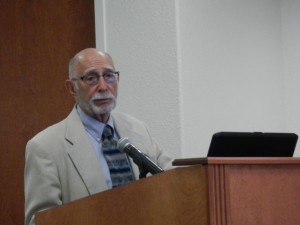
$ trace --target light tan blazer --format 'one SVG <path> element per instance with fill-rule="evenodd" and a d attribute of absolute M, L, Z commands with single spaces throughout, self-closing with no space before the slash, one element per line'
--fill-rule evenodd
<path fill-rule="evenodd" d="M 25 164 L 25 225 L 34 224 L 34 214 L 39 211 L 53 207 L 88 196 L 101 192 L 108 189 L 106 182 L 102 173 L 94 151 L 83 126 L 75 107 L 66 119 L 46 129 L 39 133 L 28 142 L 26 147 Z M 165 155 L 150 135 L 147 127 L 144 123 L 125 114 L 119 113 L 112 114 L 115 128 L 120 137 L 129 137 L 131 142 L 149 156 L 155 162 L 164 169 L 171 168 L 171 158 Z M 131 161 L 136 179 L 138 179 L 139 173 L 139 168 Z"/>

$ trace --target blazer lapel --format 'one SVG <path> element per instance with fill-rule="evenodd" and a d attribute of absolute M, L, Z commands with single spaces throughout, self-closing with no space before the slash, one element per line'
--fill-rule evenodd
<path fill-rule="evenodd" d="M 134 130 L 132 124 L 127 121 L 128 120 L 120 119 L 117 115 L 117 113 L 113 114 L 112 115 L 113 119 L 115 128 L 120 138 L 130 137 L 130 140 L 134 142 L 133 143 L 144 146 L 143 145 L 143 143 L 140 143 L 141 138 L 139 138 L 140 134 L 139 135 L 139 131 Z M 140 172 L 138 166 L 134 163 L 133 159 L 129 157 L 135 178 L 137 179 L 138 181 Z"/>
<path fill-rule="evenodd" d="M 96 155 L 89 140 L 83 125 L 77 112 L 75 106 L 72 111 L 68 117 L 66 122 L 67 124 L 66 134 L 65 137 L 67 141 L 71 143 L 71 147 L 67 150 L 70 157 L 76 169 L 80 175 L 88 190 L 91 195 L 108 189 L 105 179 L 100 169 L 99 163 L 96 157 Z"/>

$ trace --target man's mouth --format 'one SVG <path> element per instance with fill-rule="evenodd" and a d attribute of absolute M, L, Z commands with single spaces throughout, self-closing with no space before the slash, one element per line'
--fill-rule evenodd
<path fill-rule="evenodd" d="M 103 98 L 101 99 L 94 99 L 93 101 L 96 105 L 101 104 L 99 105 L 104 104 L 108 104 L 112 102 L 112 99 L 110 98 Z"/>

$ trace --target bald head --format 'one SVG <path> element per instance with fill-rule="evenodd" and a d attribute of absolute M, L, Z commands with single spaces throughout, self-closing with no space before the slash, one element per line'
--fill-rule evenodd
<path fill-rule="evenodd" d="M 111 57 L 108 53 L 100 51 L 94 48 L 86 48 L 77 53 L 69 62 L 69 79 L 76 78 L 78 77 L 78 71 L 79 71 L 81 66 L 85 66 L 87 62 L 90 62 L 94 60 L 94 59 L 101 58 L 101 59 L 110 61 L 110 63 L 113 69 L 114 69 L 114 65 L 113 61 Z"/>
<path fill-rule="evenodd" d="M 94 48 L 87 48 L 76 54 L 69 62 L 69 80 L 65 80 L 65 85 L 70 94 L 75 98 L 76 102 L 85 113 L 96 119 L 105 123 L 108 119 L 111 111 L 115 108 L 117 98 L 119 73 L 115 71 L 113 61 L 108 53 L 99 51 Z"/>

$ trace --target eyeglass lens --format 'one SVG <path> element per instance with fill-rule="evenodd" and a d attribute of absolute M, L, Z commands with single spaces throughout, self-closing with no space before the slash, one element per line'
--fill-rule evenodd
<path fill-rule="evenodd" d="M 83 76 L 83 81 L 84 81 L 89 85 L 95 85 L 99 82 L 101 75 L 97 74 L 90 74 L 92 75 L 88 75 L 84 77 Z M 115 82 L 116 82 L 117 74 L 118 73 L 106 73 L 108 74 L 103 74 L 102 77 L 103 77 L 105 82 L 109 84 L 111 84 Z"/>

